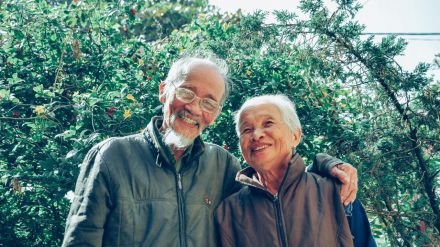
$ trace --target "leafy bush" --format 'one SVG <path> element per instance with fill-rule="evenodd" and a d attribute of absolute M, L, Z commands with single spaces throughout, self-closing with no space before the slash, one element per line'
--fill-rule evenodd
<path fill-rule="evenodd" d="M 63 238 L 64 224 L 70 203 L 66 195 L 73 189 L 82 159 L 92 145 L 110 136 L 119 136 L 137 132 L 145 127 L 158 105 L 158 84 L 165 76 L 173 60 L 187 50 L 204 49 L 213 51 L 229 63 L 232 92 L 217 122 L 202 135 L 204 139 L 221 145 L 240 157 L 231 115 L 247 97 L 267 93 L 283 93 L 295 100 L 305 136 L 299 152 L 306 157 L 312 157 L 317 152 L 326 151 L 356 165 L 361 177 L 359 198 L 366 205 L 376 238 L 385 237 L 392 246 L 430 245 L 438 243 L 439 218 L 438 193 L 434 193 L 438 185 L 439 158 L 439 85 L 425 74 L 430 65 L 422 64 L 413 72 L 401 71 L 393 58 L 404 50 L 405 42 L 393 36 L 374 44 L 372 38 L 360 39 L 362 27 L 351 19 L 358 7 L 353 1 L 342 2 L 336 11 L 331 12 L 318 1 L 302 1 L 301 10 L 309 16 L 301 20 L 293 13 L 277 12 L 277 24 L 264 24 L 266 14 L 261 11 L 248 16 L 240 14 L 209 14 L 210 7 L 203 1 L 127 1 L 120 3 L 101 1 L 28 1 L 8 0 L 0 4 L 0 132 L 0 167 L 1 175 L 0 198 L 0 246 L 58 246 Z"/>

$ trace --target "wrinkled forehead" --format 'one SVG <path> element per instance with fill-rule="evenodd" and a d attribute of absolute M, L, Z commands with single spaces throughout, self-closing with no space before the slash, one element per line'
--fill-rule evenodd
<path fill-rule="evenodd" d="M 180 87 L 184 84 L 194 90 L 208 91 L 212 91 L 212 95 L 213 93 L 219 96 L 215 98 L 222 98 L 225 92 L 226 83 L 224 78 L 217 69 L 211 66 L 207 65 L 199 65 L 191 69 L 186 76 L 179 81 L 176 87 Z"/>
<path fill-rule="evenodd" d="M 222 84 L 225 84 L 225 79 L 218 69 L 214 66 L 206 64 L 194 64 L 186 69 L 188 71 L 184 71 L 178 83 L 181 84 L 185 82 L 186 81 L 190 80 L 189 78 L 200 74 L 205 76 L 209 76 L 209 78 L 221 80 Z"/>
<path fill-rule="evenodd" d="M 274 104 L 272 103 L 259 103 L 257 102 L 255 103 L 243 106 L 242 110 L 240 112 L 238 124 L 241 125 L 247 122 L 252 121 L 270 118 L 282 120 L 280 111 L 278 107 Z"/>

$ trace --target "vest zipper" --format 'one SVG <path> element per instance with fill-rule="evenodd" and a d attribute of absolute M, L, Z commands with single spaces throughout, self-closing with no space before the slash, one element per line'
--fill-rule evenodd
<path fill-rule="evenodd" d="M 278 196 L 279 195 L 276 195 L 273 200 L 275 207 L 275 211 L 277 228 L 280 242 L 280 245 L 283 247 L 288 247 L 287 242 L 284 225 L 283 216 L 281 206 L 281 202 Z"/>
<path fill-rule="evenodd" d="M 181 174 L 177 172 L 177 201 L 179 220 L 179 230 L 180 246 L 182 247 L 186 247 L 186 241 L 185 216 L 185 210 L 184 206 L 185 206 L 184 202 L 182 184 L 181 178 Z"/>

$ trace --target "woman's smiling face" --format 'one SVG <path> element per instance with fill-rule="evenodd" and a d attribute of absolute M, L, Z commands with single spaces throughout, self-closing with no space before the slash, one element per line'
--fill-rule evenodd
<path fill-rule="evenodd" d="M 266 103 L 249 107 L 242 112 L 239 121 L 239 128 L 240 146 L 242 154 L 247 163 L 258 171 L 267 171 L 277 169 L 282 166 L 287 166 L 288 162 L 292 156 L 292 149 L 298 145 L 300 132 L 294 134 L 284 121 L 278 108 L 272 104 Z"/>

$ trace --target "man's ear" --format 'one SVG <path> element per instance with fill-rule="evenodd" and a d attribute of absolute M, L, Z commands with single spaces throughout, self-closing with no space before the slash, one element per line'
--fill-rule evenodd
<path fill-rule="evenodd" d="M 165 103 L 166 99 L 166 96 L 164 90 L 165 86 L 165 82 L 162 81 L 159 85 L 159 99 L 162 104 Z"/>
<path fill-rule="evenodd" d="M 215 115 L 212 120 L 212 121 L 208 123 L 208 125 L 212 125 L 216 120 L 220 114 L 221 113 L 221 109 L 218 109 L 216 113 L 215 114 Z"/>

